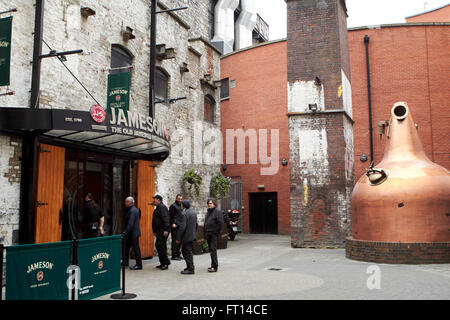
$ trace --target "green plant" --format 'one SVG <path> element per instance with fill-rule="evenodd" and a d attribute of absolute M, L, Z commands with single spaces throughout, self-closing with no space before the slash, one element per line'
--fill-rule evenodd
<path fill-rule="evenodd" d="M 192 168 L 186 172 L 185 173 L 183 177 L 183 183 L 186 187 L 186 183 L 188 183 L 188 187 L 187 187 L 189 191 L 194 187 L 195 193 L 198 197 L 200 194 L 200 186 L 202 182 L 202 178 L 199 174 L 199 171 Z"/>
<path fill-rule="evenodd" d="M 216 176 L 211 179 L 210 190 L 211 196 L 212 196 L 216 198 L 225 198 L 228 194 L 230 190 L 231 184 L 231 178 L 223 176 L 220 172 L 219 172 Z"/>

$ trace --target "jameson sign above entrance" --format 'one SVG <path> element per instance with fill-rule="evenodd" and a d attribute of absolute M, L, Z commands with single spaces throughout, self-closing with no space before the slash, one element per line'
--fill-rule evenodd
<path fill-rule="evenodd" d="M 10 84 L 10 67 L 11 45 L 12 16 L 6 18 L 0 19 L 0 86 L 6 86 Z"/>
<path fill-rule="evenodd" d="M 111 113 L 111 108 L 117 108 L 125 110 L 129 110 L 129 96 L 131 76 L 131 72 L 124 72 L 122 73 L 117 73 L 108 75 L 107 103 L 107 113 Z"/>
<path fill-rule="evenodd" d="M 139 138 L 143 138 L 149 140 L 154 140 L 162 143 L 167 146 L 169 141 L 169 130 L 163 123 L 149 116 L 132 111 L 112 107 L 108 114 L 99 104 L 91 107 L 89 112 L 73 110 L 52 109 L 52 125 L 53 129 L 74 131 L 86 131 L 110 134 L 124 135 Z"/>

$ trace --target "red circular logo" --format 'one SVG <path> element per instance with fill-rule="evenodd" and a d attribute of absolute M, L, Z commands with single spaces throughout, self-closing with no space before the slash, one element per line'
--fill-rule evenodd
<path fill-rule="evenodd" d="M 37 272 L 36 277 L 37 281 L 42 281 L 44 277 L 44 273 L 42 271 L 38 271 L 40 272 Z"/>
<path fill-rule="evenodd" d="M 98 265 L 98 269 L 102 269 L 103 267 L 103 262 L 101 261 L 99 261 Z"/>
<path fill-rule="evenodd" d="M 104 109 L 104 108 L 99 105 L 95 105 L 90 108 L 90 113 L 94 121 L 98 123 L 102 123 L 105 119 L 106 117 L 106 113 Z"/>

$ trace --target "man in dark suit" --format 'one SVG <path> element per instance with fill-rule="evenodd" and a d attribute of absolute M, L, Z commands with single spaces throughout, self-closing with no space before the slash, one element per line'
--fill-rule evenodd
<path fill-rule="evenodd" d="M 125 205 L 128 210 L 127 211 L 125 217 L 125 224 L 124 235 L 126 240 L 125 255 L 124 263 L 127 267 L 129 259 L 130 248 L 132 248 L 136 259 L 136 263 L 134 267 L 130 267 L 131 270 L 138 270 L 142 269 L 142 262 L 140 249 L 139 244 L 139 238 L 141 234 L 139 222 L 139 213 L 137 209 L 134 205 L 135 200 L 131 197 L 127 197 L 125 201 Z"/>
<path fill-rule="evenodd" d="M 172 256 L 172 260 L 181 260 L 180 253 L 180 245 L 176 241 L 177 237 L 177 233 L 179 230 L 179 221 L 181 217 L 182 213 L 182 203 L 183 197 L 181 194 L 177 194 L 175 202 L 169 207 L 169 211 L 171 228 L 171 235 L 172 239 L 171 248 Z"/>
<path fill-rule="evenodd" d="M 152 225 L 153 233 L 156 238 L 155 246 L 158 253 L 160 265 L 156 267 L 162 270 L 167 270 L 170 263 L 167 253 L 167 240 L 170 230 L 170 220 L 168 208 L 162 203 L 163 198 L 159 195 L 155 195 L 153 198 L 154 200 L 153 205 L 157 206 L 156 207 L 153 214 Z"/>
<path fill-rule="evenodd" d="M 182 253 L 184 258 L 186 262 L 186 268 L 180 274 L 194 274 L 195 266 L 194 268 L 193 253 L 193 243 L 196 239 L 196 234 L 198 225 L 197 222 L 197 215 L 195 211 L 190 208 L 190 202 L 187 200 L 182 200 L 182 207 L 185 209 L 180 220 L 179 225 L 179 229 L 177 235 L 176 241 L 178 244 L 182 243 Z"/>

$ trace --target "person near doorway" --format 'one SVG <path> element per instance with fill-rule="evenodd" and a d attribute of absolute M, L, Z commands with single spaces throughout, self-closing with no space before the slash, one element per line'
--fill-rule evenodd
<path fill-rule="evenodd" d="M 156 267 L 162 270 L 167 270 L 170 263 L 167 253 L 167 241 L 170 230 L 170 219 L 168 207 L 163 203 L 163 199 L 161 195 L 156 195 L 152 197 L 154 198 L 153 205 L 156 206 L 153 214 L 152 223 L 152 227 L 153 233 L 156 238 L 155 246 L 158 254 L 160 265 Z"/>
<path fill-rule="evenodd" d="M 194 274 L 195 270 L 193 258 L 193 243 L 195 240 L 198 226 L 197 221 L 197 215 L 195 211 L 190 208 L 190 203 L 187 199 L 182 201 L 182 206 L 184 210 L 179 220 L 179 229 L 177 235 L 176 242 L 182 246 L 182 253 L 186 263 L 186 268 L 180 274 Z"/>
<path fill-rule="evenodd" d="M 139 244 L 139 238 L 141 234 L 139 222 L 139 214 L 138 209 L 134 206 L 135 201 L 133 197 L 129 197 L 125 199 L 125 206 L 127 209 L 125 216 L 125 227 L 124 231 L 125 243 L 125 250 L 124 265 L 128 267 L 129 261 L 130 249 L 132 248 L 136 260 L 136 264 L 132 267 L 129 268 L 132 270 L 138 270 L 142 269 L 142 261 L 140 249 Z"/>
<path fill-rule="evenodd" d="M 182 206 L 183 196 L 180 194 L 178 194 L 175 201 L 169 208 L 171 231 L 172 242 L 171 243 L 172 260 L 181 260 L 180 253 L 180 244 L 178 244 L 176 240 L 177 238 L 177 233 L 179 230 L 179 221 L 182 215 Z"/>
<path fill-rule="evenodd" d="M 204 228 L 204 236 L 207 241 L 210 253 L 211 259 L 211 266 L 208 270 L 208 272 L 217 272 L 218 267 L 217 248 L 218 240 L 224 221 L 222 212 L 218 209 L 215 200 L 209 198 L 207 202 L 208 207 L 205 219 Z"/>
<path fill-rule="evenodd" d="M 83 238 L 94 238 L 99 236 L 99 232 L 102 237 L 104 235 L 104 231 L 103 227 L 104 221 L 104 215 L 102 210 L 99 205 L 95 202 L 91 193 L 88 193 L 85 197 L 84 211 L 83 218 L 83 223 L 84 227 Z"/>

